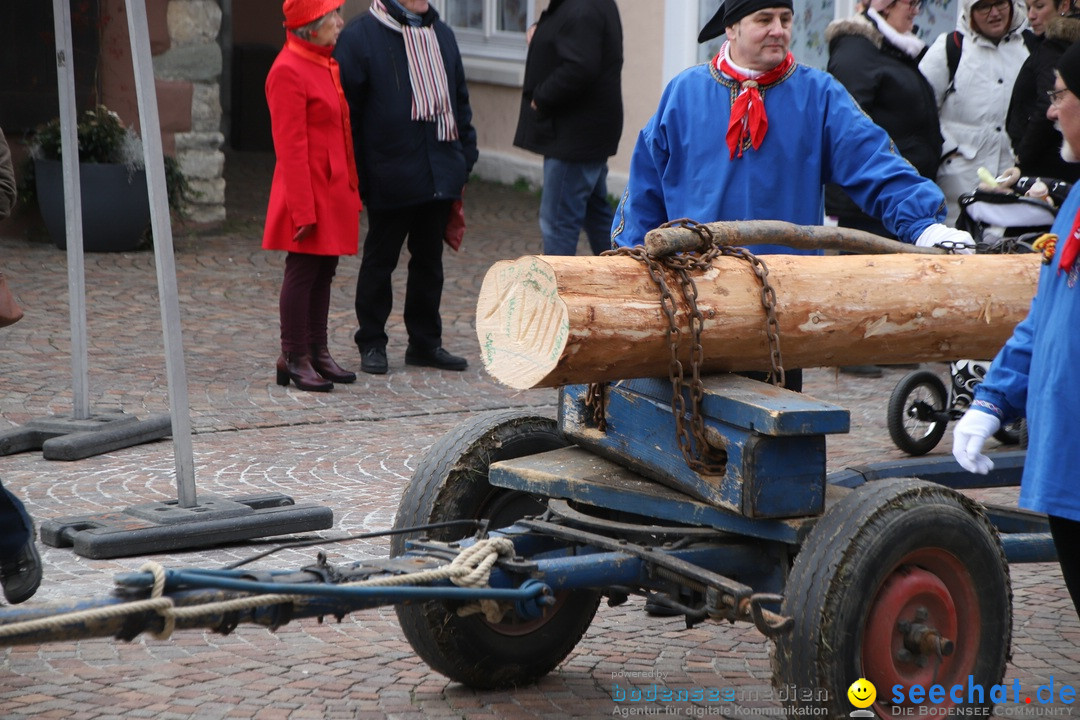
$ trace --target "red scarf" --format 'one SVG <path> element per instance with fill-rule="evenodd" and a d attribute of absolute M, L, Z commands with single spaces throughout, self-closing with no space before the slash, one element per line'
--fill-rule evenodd
<path fill-rule="evenodd" d="M 1078 213 L 1073 225 L 1072 231 L 1068 237 L 1061 251 L 1058 269 L 1059 274 L 1063 270 L 1067 273 L 1072 270 L 1076 259 L 1080 251 L 1080 213 Z"/>
<path fill-rule="evenodd" d="M 306 42 L 291 33 L 286 33 L 286 44 L 291 51 L 308 60 L 329 69 L 338 97 L 345 135 L 344 140 L 346 152 L 346 159 L 349 175 L 350 188 L 358 189 L 358 180 L 355 161 L 349 109 L 340 79 L 339 64 L 328 54 L 333 50 L 332 46 L 321 47 Z M 320 54 L 322 49 L 326 54 Z"/>
<path fill-rule="evenodd" d="M 740 157 L 748 135 L 752 146 L 755 151 L 760 147 L 768 128 L 768 121 L 764 103 L 759 92 L 759 87 L 771 85 L 783 77 L 794 64 L 794 59 L 790 51 L 778 66 L 752 79 L 736 71 L 727 60 L 727 42 L 713 61 L 717 69 L 740 83 L 740 91 L 731 109 L 731 114 L 726 136 L 726 141 L 730 151 L 730 158 L 734 158 L 737 153 Z"/>

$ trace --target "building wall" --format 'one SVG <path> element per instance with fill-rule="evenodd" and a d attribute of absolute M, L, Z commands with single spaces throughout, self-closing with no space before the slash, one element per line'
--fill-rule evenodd
<path fill-rule="evenodd" d="M 222 72 L 222 54 L 218 39 L 222 17 L 221 8 L 216 0 L 145 0 L 162 141 L 164 152 L 175 157 L 193 192 L 187 204 L 186 215 L 194 222 L 214 222 L 225 219 L 223 170 L 224 166 L 220 80 Z M 99 63 L 101 101 L 119 114 L 127 124 L 139 127 L 139 118 L 126 5 L 126 0 L 102 0 L 102 51 Z"/>

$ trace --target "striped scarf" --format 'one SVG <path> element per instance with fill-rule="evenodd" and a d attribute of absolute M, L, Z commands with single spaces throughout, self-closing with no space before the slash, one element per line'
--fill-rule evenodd
<path fill-rule="evenodd" d="M 433 25 L 419 26 L 404 25 L 389 14 L 382 0 L 373 0 L 369 12 L 385 26 L 403 35 L 412 91 L 412 107 L 411 116 L 412 120 L 433 121 L 437 123 L 437 136 L 440 141 L 456 141 L 459 136 L 449 94 L 447 76 L 437 37 Z"/>

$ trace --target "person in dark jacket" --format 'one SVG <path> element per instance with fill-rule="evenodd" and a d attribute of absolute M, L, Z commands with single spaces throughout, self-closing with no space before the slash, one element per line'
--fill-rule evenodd
<path fill-rule="evenodd" d="M 359 327 L 355 335 L 364 373 L 381 374 L 388 372 L 386 323 L 392 308 L 391 277 L 407 239 L 410 256 L 404 310 L 408 342 L 404 363 L 459 371 L 467 368 L 467 359 L 453 355 L 442 347 L 440 305 L 444 279 L 442 259 L 443 241 L 452 203 L 461 198 L 463 187 L 478 156 L 476 137 L 460 53 L 453 33 L 426 0 L 373 0 L 370 11 L 352 19 L 341 33 L 334 51 L 350 110 L 361 197 L 368 214 L 369 229 L 364 242 L 355 303 Z"/>
<path fill-rule="evenodd" d="M 33 596 L 39 587 L 42 577 L 41 559 L 36 547 L 33 523 L 22 502 L 0 482 L 0 584 L 5 598 L 12 604 L 21 603 Z M 0 130 L 0 220 L 5 219 L 16 205 L 17 189 L 10 149 L 2 130 Z"/>
<path fill-rule="evenodd" d="M 515 145 L 544 156 L 544 172 L 540 214 L 540 223 L 544 254 L 575 255 L 580 232 L 584 229 L 594 255 L 609 249 L 613 212 L 607 201 L 607 159 L 616 153 L 623 123 L 621 76 L 623 62 L 622 27 L 615 0 L 553 0 L 537 21 L 528 51 Z"/>
<path fill-rule="evenodd" d="M 1080 15 L 1072 5 L 1072 0 L 1027 0 L 1027 17 L 1031 29 L 1024 36 L 1030 53 L 1016 77 L 1006 121 L 1006 129 L 1012 142 L 1019 169 L 1023 175 L 1058 179 L 1073 182 L 1080 180 L 1080 163 L 1067 162 L 1061 158 L 1062 135 L 1046 116 L 1050 103 L 1047 93 L 1054 85 L 1054 66 L 1065 50 L 1075 41 L 1080 40 Z"/>
<path fill-rule="evenodd" d="M 914 33 L 914 21 L 920 9 L 918 1 L 898 0 L 873 0 L 864 12 L 849 19 L 835 21 L 826 28 L 826 39 L 829 44 L 828 71 L 839 80 L 874 122 L 886 130 L 899 152 L 924 178 L 935 179 L 943 141 L 938 120 L 933 90 L 918 68 L 918 63 L 927 47 Z M 893 238 L 880 221 L 865 214 L 837 185 L 826 187 L 826 212 L 836 217 L 839 226 L 864 230 L 884 237 Z M 881 377 L 882 369 L 875 365 L 841 366 L 841 373 L 871 377 Z"/>
<path fill-rule="evenodd" d="M 840 81 L 871 119 L 888 133 L 900 155 L 910 162 L 923 177 L 933 179 L 937 171 L 943 142 L 932 88 L 918 69 L 918 63 L 927 47 L 913 32 L 915 16 L 919 13 L 919 3 L 906 0 L 872 0 L 866 11 L 849 19 L 835 21 L 826 28 L 826 39 L 829 44 L 828 72 Z M 893 237 L 880 222 L 866 215 L 837 186 L 829 186 L 826 196 L 826 213 L 837 216 L 839 226 L 861 229 L 889 238 Z"/>

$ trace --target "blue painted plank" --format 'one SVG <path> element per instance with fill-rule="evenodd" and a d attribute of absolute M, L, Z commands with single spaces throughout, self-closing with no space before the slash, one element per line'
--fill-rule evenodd
<path fill-rule="evenodd" d="M 591 414 L 584 406 L 585 386 L 568 386 L 561 391 L 560 424 L 562 431 L 575 442 L 634 471 L 705 502 L 754 518 L 802 517 L 820 512 L 823 508 L 825 477 L 825 438 L 823 434 L 765 435 L 745 427 L 754 423 L 728 423 L 726 418 L 704 417 L 709 445 L 722 450 L 711 458 L 719 468 L 716 474 L 699 473 L 689 468 L 679 446 L 669 400 L 636 391 L 633 383 L 617 383 L 609 389 L 604 433 L 593 427 Z M 738 376 L 719 376 L 711 392 L 717 393 L 721 384 L 732 391 L 734 399 L 727 398 L 725 407 L 733 412 L 757 390 L 767 406 L 773 390 L 782 395 L 802 396 Z M 805 409 L 817 403 L 811 399 L 791 400 Z M 761 406 L 746 405 L 751 414 L 759 411 Z"/>
<path fill-rule="evenodd" d="M 850 414 L 848 410 L 805 394 L 791 391 L 735 374 L 713 374 L 703 378 L 704 394 L 701 411 L 705 417 L 723 421 L 727 424 L 765 435 L 794 435 L 847 433 L 850 429 Z M 671 380 L 656 378 L 622 380 L 611 387 L 653 399 L 663 405 L 670 408 L 672 393 Z M 683 387 L 683 393 L 688 408 L 690 399 L 688 387 Z"/>
<path fill-rule="evenodd" d="M 578 501 L 590 505 L 688 525 L 710 527 L 747 536 L 796 544 L 801 536 L 800 529 L 805 522 L 798 520 L 750 519 L 696 500 L 682 493 L 645 478 L 618 464 L 579 447 L 571 447 L 491 464 L 489 482 L 495 486 L 546 496 Z"/>

